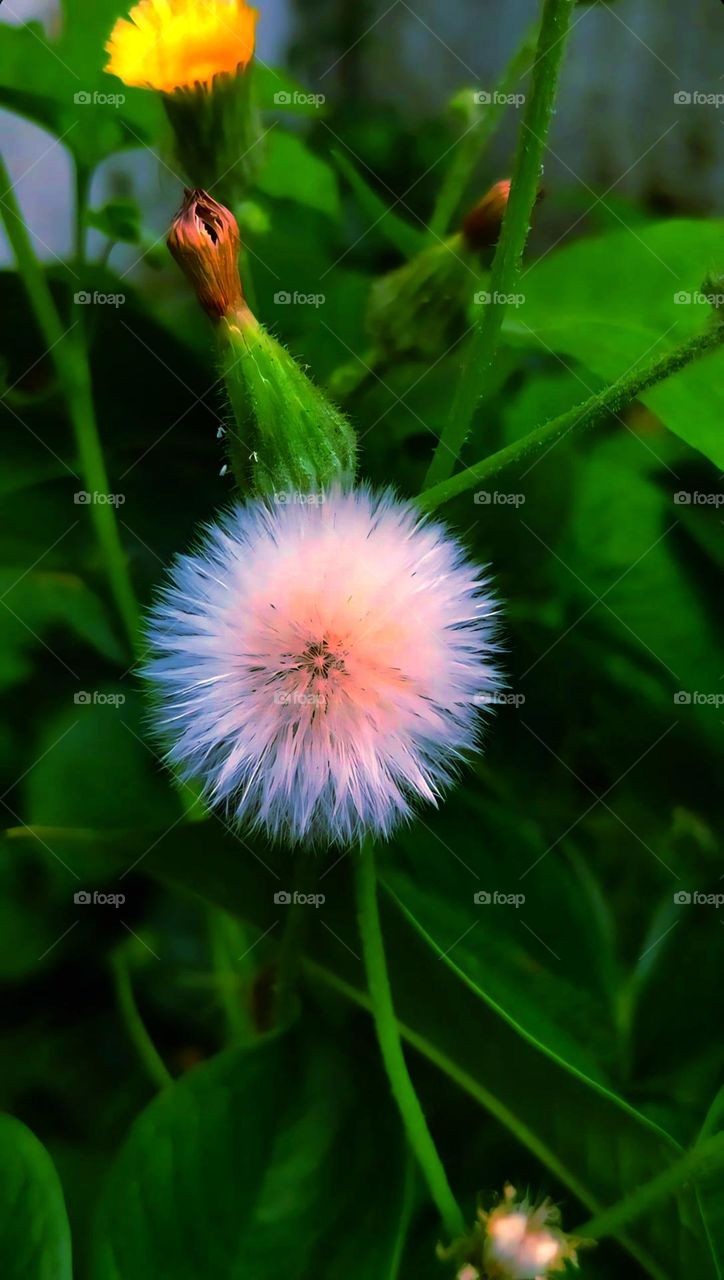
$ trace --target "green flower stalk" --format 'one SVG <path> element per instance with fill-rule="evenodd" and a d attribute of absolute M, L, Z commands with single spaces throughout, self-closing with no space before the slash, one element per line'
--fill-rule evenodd
<path fill-rule="evenodd" d="M 251 74 L 247 71 L 232 76 L 215 76 L 211 91 L 197 84 L 191 88 L 178 88 L 171 94 L 163 94 L 163 104 L 174 133 L 179 162 L 190 181 L 200 188 L 214 188 L 224 201 L 236 207 L 244 198 L 258 173 L 263 159 L 262 130 Z"/>
<path fill-rule="evenodd" d="M 260 163 L 262 131 L 254 93 L 253 61 L 257 12 L 243 0 L 206 0 L 202 5 L 190 0 L 140 0 L 126 19 L 118 18 L 105 49 L 110 56 L 106 69 L 127 84 L 158 91 L 174 134 L 177 161 L 195 187 L 216 189 L 224 200 L 235 205 L 246 193 Z"/>
<path fill-rule="evenodd" d="M 307 376 L 287 350 L 256 319 L 243 298 L 238 266 L 240 243 L 238 226 L 232 214 L 203 190 L 187 190 L 182 208 L 174 221 L 167 241 L 171 252 L 194 287 L 198 300 L 214 323 L 220 364 L 233 416 L 233 423 L 226 435 L 230 463 L 241 492 L 255 495 L 320 493 L 336 482 L 347 482 L 354 476 L 356 443 L 352 425 Z"/>

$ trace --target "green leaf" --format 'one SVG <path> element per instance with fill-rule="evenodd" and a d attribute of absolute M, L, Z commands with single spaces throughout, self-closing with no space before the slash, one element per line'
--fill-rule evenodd
<path fill-rule="evenodd" d="M 636 651 L 640 661 L 654 672 L 671 709 L 671 721 L 696 722 L 709 734 L 718 736 L 720 728 L 715 706 L 703 703 L 680 705 L 673 698 L 678 691 L 719 693 L 721 670 L 716 618 L 712 616 L 706 593 L 679 553 L 677 531 L 679 508 L 673 500 L 678 481 L 672 475 L 668 492 L 647 475 L 652 460 L 647 450 L 628 433 L 620 433 L 600 444 L 580 468 L 573 495 L 569 526 L 559 545 L 559 555 L 578 575 L 568 574 L 568 590 L 576 596 L 576 609 L 605 595 L 606 606 L 597 610 L 597 617 L 608 631 Z M 710 519 L 717 520 L 714 509 L 709 510 Z"/>
<path fill-rule="evenodd" d="M 138 696 L 127 682 L 68 691 L 69 708 L 47 720 L 33 757 L 36 762 L 24 781 L 28 821 L 46 825 L 121 828 L 176 821 L 180 806 L 162 773 L 158 757 L 142 739 L 142 710 Z"/>
<path fill-rule="evenodd" d="M 677 1160 L 682 1150 L 667 1133 L 612 1090 L 592 1082 L 540 1050 L 440 959 L 437 951 L 391 899 L 382 898 L 383 925 L 398 1016 L 404 1038 L 420 1054 L 534 1156 L 563 1193 L 574 1196 L 589 1213 L 596 1213 Z M 273 894 L 287 885 L 289 861 L 256 838 L 225 836 L 219 819 L 213 816 L 206 822 L 159 832 L 38 832 L 70 862 L 75 848 L 85 848 L 105 870 L 109 864 L 125 868 L 142 856 L 144 872 L 241 916 L 271 934 L 280 927 L 280 909 Z M 689 1189 L 683 1189 L 673 1205 L 638 1222 L 630 1234 L 617 1237 L 655 1280 L 677 1280 L 684 1273 L 706 1280 L 714 1274 L 700 1212 Z M 347 868 L 343 862 L 319 887 L 328 896 L 317 928 L 310 930 L 308 971 L 315 981 L 362 1008 L 369 1008 Z M 31 831 L 13 833 L 18 842 L 37 838 Z"/>
<path fill-rule="evenodd" d="M 267 65 L 254 59 L 252 67 L 258 104 L 261 109 L 297 116 L 318 118 L 320 114 L 324 114 L 324 98 L 320 103 L 318 95 L 309 92 L 284 69 Z"/>
<path fill-rule="evenodd" d="M 5 567 L 0 569 L 0 685 L 9 685 L 27 677 L 33 669 L 27 654 L 33 651 L 53 652 L 53 635 L 68 631 L 112 662 L 121 663 L 124 658 L 124 651 L 111 624 L 104 604 L 90 588 L 75 574 L 58 572 Z M 62 660 L 69 673 L 71 668 Z"/>
<path fill-rule="evenodd" d="M 624 230 L 579 241 L 545 257 L 525 271 L 521 286 L 526 301 L 507 316 L 505 328 L 510 337 L 534 347 L 574 357 L 605 381 L 616 380 L 647 355 L 661 354 L 705 326 L 713 308 L 701 301 L 677 302 L 677 298 L 697 298 L 707 278 L 723 272 L 722 221 L 671 220 L 632 231 Z M 642 395 L 642 400 L 677 435 L 711 459 L 719 468 L 724 467 L 724 437 L 720 429 L 724 414 L 724 353 L 720 352 L 695 364 Z"/>
<path fill-rule="evenodd" d="M 114 241 L 136 244 L 141 241 L 141 231 L 140 210 L 137 202 L 131 199 L 117 199 L 108 202 L 97 210 L 89 210 L 86 215 L 87 224 L 100 231 Z"/>
<path fill-rule="evenodd" d="M 706 1172 L 697 1178 L 697 1192 L 701 1206 L 717 1268 L 716 1274 L 718 1280 L 724 1275 L 724 1170 L 721 1165 L 717 1168 Z M 701 1143 L 717 1135 L 724 1136 L 724 1086 L 717 1094 L 706 1116 L 699 1138 Z"/>
<path fill-rule="evenodd" d="M 405 258 L 412 258 L 429 244 L 423 225 L 418 229 L 394 212 L 374 190 L 360 173 L 347 154 L 334 148 L 332 152 L 333 159 L 352 189 L 361 210 L 371 223 L 370 230 L 374 229 L 387 239 Z"/>
<path fill-rule="evenodd" d="M 31 1131 L 12 1116 L 0 1114 L 0 1270 L 4 1280 L 71 1280 L 71 1239 L 61 1186 L 49 1155 Z"/>
<path fill-rule="evenodd" d="M 550 859 L 542 873 L 536 870 L 541 851 L 537 824 L 520 816 L 513 831 L 506 806 L 479 800 L 472 791 L 459 793 L 448 803 L 442 821 L 433 814 L 429 822 L 398 838 L 395 856 L 384 861 L 384 882 L 415 929 L 445 965 L 515 1029 L 559 1063 L 601 1085 L 607 1085 L 616 1050 L 612 1028 L 602 998 L 606 984 L 597 970 L 598 950 L 590 945 L 590 925 L 578 882 L 560 859 Z M 474 822 L 479 838 L 474 844 L 469 841 L 469 823 Z"/>
<path fill-rule="evenodd" d="M 301 138 L 276 128 L 267 135 L 264 167 L 256 181 L 257 188 L 273 198 L 291 200 L 313 208 L 335 220 L 340 216 L 339 192 L 335 173 L 327 163 L 312 152 Z"/>
<path fill-rule="evenodd" d="M 364 1085 L 354 1092 L 343 1062 L 321 1042 L 294 1030 L 218 1056 L 165 1090 L 137 1120 L 110 1174 L 102 1198 L 92 1254 L 91 1280 L 153 1280 L 165 1274 L 177 1280 L 274 1280 L 282 1274 L 288 1279 L 383 1276 L 396 1250 L 403 1184 L 399 1129 Z"/>
<path fill-rule="evenodd" d="M 116 150 L 147 144 L 160 127 L 161 109 L 154 93 L 125 86 L 116 78 L 105 74 L 102 68 L 106 60 L 103 45 L 111 29 L 114 16 L 94 6 L 92 12 L 96 21 L 90 22 L 87 11 L 69 13 L 63 35 L 57 40 L 50 40 L 38 23 L 19 27 L 0 23 L 0 104 L 23 115 L 49 130 L 61 139 L 82 166 L 92 168 Z M 110 7 L 115 13 L 124 6 L 117 3 Z"/>

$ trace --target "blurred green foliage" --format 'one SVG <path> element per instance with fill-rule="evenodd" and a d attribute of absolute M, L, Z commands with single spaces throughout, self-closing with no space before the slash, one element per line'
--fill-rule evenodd
<path fill-rule="evenodd" d="M 310 875 L 327 900 L 308 923 L 301 1009 L 291 1028 L 270 1030 L 270 983 L 285 912 L 273 895 L 293 886 L 289 857 L 229 828 L 218 814 L 190 825 L 147 737 L 137 676 L 104 581 L 62 400 L 16 273 L 0 274 L 4 453 L 0 547 L 0 674 L 6 709 L 0 732 L 4 834 L 0 867 L 0 977 L 6 1002 L 0 1070 L 0 1124 L 0 1261 L 7 1280 L 63 1280 L 71 1275 L 69 1215 L 77 1280 L 437 1276 L 435 1219 L 407 1159 L 372 1041 L 347 858 L 319 857 Z M 445 512 L 480 559 L 491 562 L 504 606 L 504 644 L 511 699 L 490 722 L 486 753 L 439 813 L 425 813 L 383 853 L 384 915 L 394 993 L 414 1075 L 453 1184 L 471 1219 L 478 1195 L 511 1181 L 560 1199 L 569 1228 L 655 1176 L 698 1138 L 722 1129 L 721 910 L 686 896 L 721 892 L 721 482 L 724 355 L 681 372 L 589 440 L 566 440 L 490 493 L 462 496 Z M 101 433 L 128 562 L 142 602 L 148 602 L 166 564 L 232 494 L 216 437 L 227 416 L 202 317 L 155 246 L 163 272 L 119 276 L 112 262 L 52 264 L 46 271 L 65 325 L 85 324 Z M 676 219 L 652 223 L 642 210 L 625 210 L 626 223 L 553 249 L 524 273 L 524 303 L 509 314 L 493 397 L 478 412 L 463 461 L 472 462 L 530 430 L 705 323 L 708 305 L 686 301 L 720 265 L 722 223 Z M 363 121 L 349 127 L 349 155 L 317 111 L 280 107 L 247 218 L 250 273 L 259 314 L 322 383 L 366 351 L 365 312 L 372 281 L 429 243 L 419 219 L 392 197 L 358 153 Z M 100 54 L 119 2 L 67 0 L 64 33 L 54 42 L 38 27 L 0 27 L 0 102 L 53 131 L 85 172 L 121 148 L 142 146 L 168 154 L 155 96 L 133 89 L 111 110 L 73 97 L 114 92 Z M 347 406 L 360 435 L 362 475 L 418 493 L 460 369 L 459 342 L 432 359 L 407 351 L 355 391 Z M 660 1203 L 582 1261 L 585 1276 L 715 1279 L 724 1273 L 723 1177 L 715 1169 Z M 143 1022 L 177 1082 L 155 1097 L 114 1000 L 111 959 L 123 947 Z M 157 240 L 132 200 L 90 214 L 90 226 L 147 254 Z M 225 962 L 209 941 L 208 910 L 228 912 L 238 923 Z M 258 74 L 264 107 L 295 82 L 266 68 Z M 124 294 L 124 305 L 77 308 L 77 291 Z M 223 1051 L 229 998 L 243 1014 L 235 1042 Z M 324 296 L 318 306 L 275 302 L 278 294 Z M 92 893 L 124 895 L 119 906 L 73 899 Z M 494 892 L 525 901 L 486 903 Z"/>

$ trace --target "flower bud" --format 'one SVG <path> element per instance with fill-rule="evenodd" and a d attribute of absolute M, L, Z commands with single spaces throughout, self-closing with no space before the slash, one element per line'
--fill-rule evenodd
<path fill-rule="evenodd" d="M 509 197 L 511 183 L 510 179 L 504 179 L 494 184 L 482 198 L 468 213 L 463 220 L 462 229 L 466 244 L 471 251 L 476 252 L 494 248 L 498 240 Z"/>
<path fill-rule="evenodd" d="M 225 381 L 236 423 L 236 432 L 229 431 L 229 447 L 234 471 L 240 486 L 258 495 L 279 494 L 292 495 L 321 493 L 335 483 L 350 481 L 354 476 L 356 444 L 353 428 L 345 416 L 307 376 L 287 350 L 243 306 L 236 315 L 223 318 L 218 328 Z"/>
<path fill-rule="evenodd" d="M 463 334 L 467 326 L 466 313 L 475 293 L 484 286 L 492 250 L 498 239 L 510 191 L 510 179 L 495 184 L 465 218 L 461 230 L 447 239 L 426 247 L 402 266 L 377 280 L 371 288 L 366 319 L 371 348 L 364 363 L 370 367 L 406 358 L 437 359 L 441 350 L 447 352 Z M 361 380 L 359 369 L 343 366 L 334 376 L 333 384 L 342 394 L 354 390 Z"/>
<path fill-rule="evenodd" d="M 422 250 L 402 266 L 375 281 L 370 292 L 366 321 L 373 351 L 377 354 L 377 364 L 407 357 L 437 358 L 440 352 L 448 350 L 465 330 L 465 310 L 477 287 L 476 270 L 459 232 L 444 242 L 434 244 Z"/>
<path fill-rule="evenodd" d="M 456 1280 L 476 1280 L 483 1275 L 488 1280 L 546 1280 L 550 1276 L 565 1271 L 568 1263 L 577 1267 L 577 1248 L 592 1243 L 569 1236 L 560 1228 L 560 1214 L 556 1206 L 547 1199 L 535 1207 L 526 1199 L 517 1202 L 515 1189 L 507 1183 L 501 1201 L 489 1212 L 479 1209 L 477 1221 L 470 1236 L 454 1243 L 448 1250 L 439 1251 L 440 1256 L 453 1259 L 458 1265 Z"/>
<path fill-rule="evenodd" d="M 317 493 L 354 476 L 356 442 L 352 425 L 311 381 L 290 354 L 258 322 L 244 301 L 238 267 L 240 239 L 236 220 L 230 212 L 201 189 L 187 191 L 182 209 L 174 220 L 168 239 L 169 249 L 191 283 L 204 310 L 214 320 L 222 372 L 236 425 L 225 434 L 233 470 L 240 488 L 261 495 L 273 493 Z"/>
<path fill-rule="evenodd" d="M 167 240 L 168 248 L 195 290 L 200 304 L 213 320 L 228 314 L 237 312 L 243 302 L 238 267 L 240 239 L 237 222 L 226 208 L 201 189 L 186 189 L 182 209 L 173 221 Z"/>

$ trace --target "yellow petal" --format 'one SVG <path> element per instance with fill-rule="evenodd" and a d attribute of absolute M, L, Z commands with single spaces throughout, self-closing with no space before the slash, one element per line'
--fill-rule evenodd
<path fill-rule="evenodd" d="M 142 0 L 130 11 L 129 19 L 118 19 L 105 49 L 110 55 L 106 71 L 116 75 L 128 85 L 151 88 L 170 94 L 175 88 L 190 87 L 198 83 L 210 86 L 215 74 L 235 74 L 237 69 L 246 67 L 253 56 L 257 11 L 246 4 L 246 0 Z"/>

